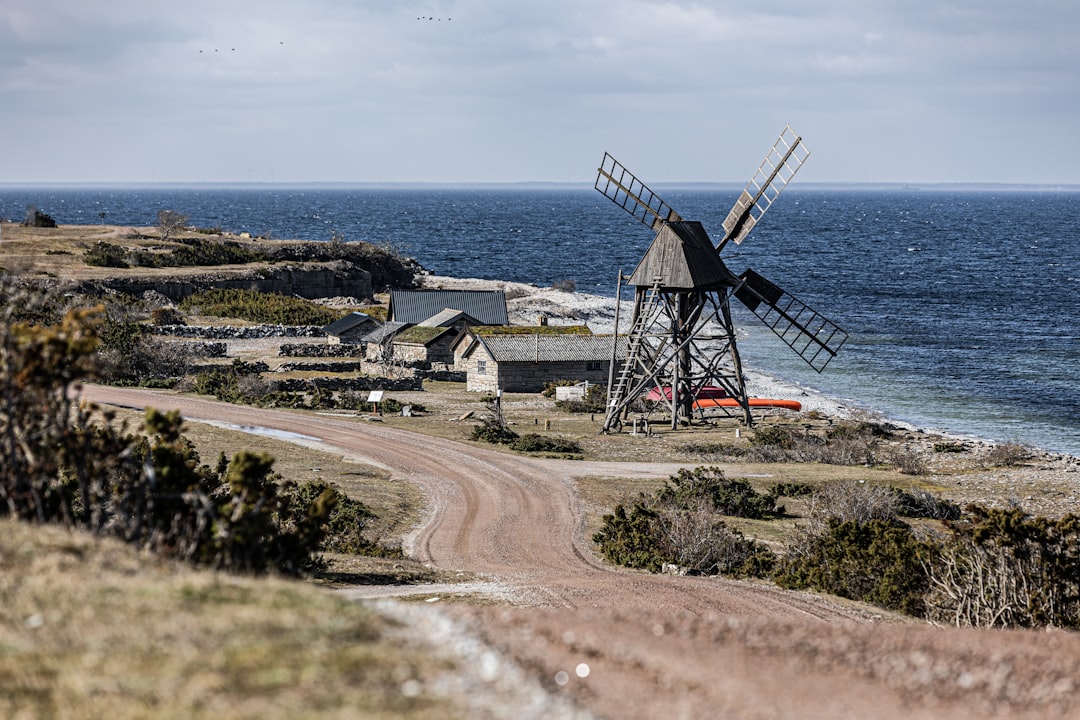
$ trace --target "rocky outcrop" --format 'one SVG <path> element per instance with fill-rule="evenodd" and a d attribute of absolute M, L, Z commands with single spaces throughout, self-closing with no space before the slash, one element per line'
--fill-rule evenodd
<path fill-rule="evenodd" d="M 210 272 L 157 277 L 144 275 L 137 277 L 126 276 L 121 271 L 114 277 L 89 283 L 94 286 L 103 286 L 111 290 L 140 296 L 147 292 L 156 292 L 177 303 L 196 292 L 214 288 L 239 289 L 296 296 L 311 299 L 330 297 L 350 297 L 367 300 L 373 296 L 371 273 L 347 261 L 332 261 L 323 263 L 304 263 L 229 271 L 221 269 Z"/>

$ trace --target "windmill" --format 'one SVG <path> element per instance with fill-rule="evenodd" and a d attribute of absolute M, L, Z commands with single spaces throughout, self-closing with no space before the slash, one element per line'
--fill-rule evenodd
<path fill-rule="evenodd" d="M 724 237 L 715 246 L 700 222 L 686 220 L 606 152 L 594 187 L 657 234 L 626 284 L 635 288 L 633 317 L 626 360 L 610 380 L 604 432 L 617 431 L 635 400 L 647 396 L 669 409 L 672 429 L 691 421 L 699 398 L 722 396 L 734 399 L 747 426 L 753 423 L 730 310 L 730 300 L 733 295 L 819 374 L 849 337 L 839 326 L 750 268 L 736 276 L 720 258 L 728 242 L 742 243 L 810 154 L 790 126 L 785 128 L 723 222 Z"/>

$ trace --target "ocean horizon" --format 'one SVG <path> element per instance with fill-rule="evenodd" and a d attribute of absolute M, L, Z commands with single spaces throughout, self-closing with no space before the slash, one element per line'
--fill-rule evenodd
<path fill-rule="evenodd" d="M 800 183 L 787 188 L 743 244 L 725 248 L 721 258 L 736 274 L 749 266 L 832 319 L 852 335 L 848 343 L 820 376 L 746 312 L 736 312 L 741 353 L 750 368 L 918 427 L 1000 442 L 1019 442 L 1080 457 L 1080 186 Z M 630 273 L 652 240 L 652 232 L 585 183 L 442 184 L 296 183 L 125 184 L 0 185 L 0 217 L 20 221 L 31 204 L 63 224 L 155 225 L 157 211 L 170 208 L 188 216 L 191 225 L 284 239 L 329 241 L 332 237 L 371 242 L 416 258 L 431 274 L 524 282 L 540 286 L 569 281 L 580 291 L 613 298 L 617 272 Z M 701 221 L 714 238 L 743 183 L 657 183 L 652 188 L 684 217 Z"/>

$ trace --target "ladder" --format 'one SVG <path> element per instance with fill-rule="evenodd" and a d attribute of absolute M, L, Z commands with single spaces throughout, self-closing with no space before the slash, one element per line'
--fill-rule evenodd
<path fill-rule="evenodd" d="M 629 345 L 626 357 L 612 387 L 608 391 L 607 412 L 602 432 L 607 433 L 613 430 L 617 432 L 621 425 L 620 415 L 634 398 L 628 396 L 631 385 L 637 370 L 644 342 L 652 321 L 652 310 L 657 302 L 663 278 L 657 277 L 647 292 L 644 303 L 640 306 L 629 336 Z"/>

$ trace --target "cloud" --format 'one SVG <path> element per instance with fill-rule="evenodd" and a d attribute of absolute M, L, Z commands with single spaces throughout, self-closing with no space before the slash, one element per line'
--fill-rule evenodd
<path fill-rule="evenodd" d="M 914 1 L 869 3 L 839 0 L 811 4 L 782 0 L 740 5 L 648 0 L 524 3 L 466 0 L 346 3 L 330 0 L 265 0 L 83 3 L 76 0 L 0 0 L 0 92 L 6 100 L 0 133 L 20 140 L 6 149 L 0 182 L 126 180 L 229 181 L 254 177 L 296 181 L 452 181 L 581 180 L 605 148 L 631 154 L 663 180 L 740 180 L 752 171 L 775 134 L 790 121 L 816 151 L 802 179 L 837 180 L 955 181 L 976 180 L 1079 182 L 1080 148 L 1069 130 L 1080 120 L 1077 34 L 1080 12 L 1071 2 L 1034 0 L 1028 4 Z M 994 160 L 982 156 L 986 142 L 994 143 Z M 1050 151 L 1061 159 L 1050 167 L 1043 160 Z"/>

